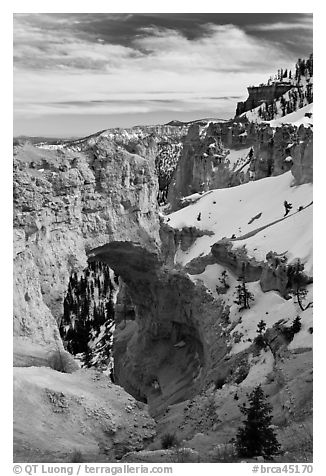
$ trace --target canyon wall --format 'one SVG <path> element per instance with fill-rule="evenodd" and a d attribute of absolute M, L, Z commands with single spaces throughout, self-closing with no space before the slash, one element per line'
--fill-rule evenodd
<path fill-rule="evenodd" d="M 113 144 L 104 137 L 86 152 L 46 150 L 25 145 L 16 149 L 14 156 L 14 302 L 14 350 L 17 364 L 47 360 L 49 350 L 61 349 L 62 345 L 57 326 L 62 314 L 63 302 L 70 274 L 85 268 L 87 261 L 86 251 L 116 239 L 140 242 L 146 249 L 157 249 L 160 244 L 157 211 L 157 182 L 152 161 L 130 153 Z"/>
<path fill-rule="evenodd" d="M 204 386 L 207 373 L 227 353 L 226 342 L 221 336 L 219 317 L 223 310 L 206 291 L 204 287 L 195 285 L 183 271 L 174 269 L 173 263 L 164 257 L 160 250 L 159 223 L 156 197 L 158 185 L 153 161 L 130 153 L 102 138 L 88 150 L 82 152 L 39 149 L 26 145 L 15 150 L 14 164 L 15 206 L 15 237 L 14 362 L 16 366 L 50 365 L 53 352 L 63 350 L 58 328 L 63 310 L 63 301 L 71 273 L 85 268 L 88 258 L 105 261 L 120 277 L 122 291 L 119 299 L 122 305 L 118 305 L 114 349 L 116 382 L 137 398 L 149 403 L 153 413 L 162 411 L 167 405 L 193 396 Z"/>
<path fill-rule="evenodd" d="M 175 249 L 187 250 L 196 239 L 206 233 L 193 227 L 176 231 L 160 223 L 157 202 L 158 185 L 153 154 L 149 153 L 146 158 L 130 152 L 100 134 L 81 150 L 47 150 L 26 145 L 15 149 L 14 165 L 15 237 L 15 302 L 14 306 L 15 366 L 50 365 L 52 352 L 63 349 L 57 325 L 62 315 L 62 306 L 70 274 L 85 268 L 88 259 L 106 262 L 120 276 L 121 290 L 116 311 L 116 328 L 114 340 L 115 380 L 136 398 L 148 403 L 153 414 L 160 414 L 170 405 L 194 396 L 212 382 L 230 373 L 238 358 L 228 359 L 228 333 L 223 330 L 227 311 L 221 299 L 216 299 L 199 283 L 194 284 L 187 273 L 194 274 L 214 262 L 223 263 L 238 275 L 243 262 L 235 256 L 236 268 L 231 267 L 232 250 L 228 244 L 214 244 L 211 257 L 184 269 L 174 263 Z M 282 173 L 292 166 L 295 183 L 310 181 L 312 168 L 312 133 L 309 129 L 286 126 L 275 130 L 268 126 L 223 123 L 210 125 L 204 133 L 196 124 L 190 128 L 176 174 L 176 181 L 169 191 L 176 206 L 181 195 L 205 189 L 237 185 L 252 172 L 258 178 Z M 254 152 L 245 178 L 228 167 L 225 143 L 239 149 L 252 146 Z M 273 283 L 269 271 L 260 263 L 249 263 L 245 260 L 254 281 L 265 273 L 262 286 L 264 290 L 276 289 L 284 293 L 284 279 L 277 275 Z M 293 165 L 283 159 L 292 156 Z"/>
<path fill-rule="evenodd" d="M 169 187 L 168 200 L 172 209 L 175 210 L 181 207 L 183 197 L 196 193 L 204 192 L 212 189 L 236 186 L 251 180 L 258 180 L 262 178 L 281 174 L 291 170 L 296 184 L 312 182 L 313 154 L 313 133 L 311 128 L 302 126 L 297 127 L 289 123 L 276 128 L 266 124 L 258 124 L 238 121 L 221 123 L 210 123 L 203 133 L 197 124 L 191 126 L 185 139 L 180 159 Z M 234 154 L 238 151 L 240 157 L 243 150 L 244 158 L 236 164 L 230 164 L 228 149 Z M 252 155 L 248 153 L 252 147 Z"/>

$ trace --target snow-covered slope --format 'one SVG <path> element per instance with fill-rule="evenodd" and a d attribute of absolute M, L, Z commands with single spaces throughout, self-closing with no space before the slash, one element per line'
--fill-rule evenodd
<path fill-rule="evenodd" d="M 307 70 L 303 75 L 299 76 L 296 80 L 292 80 L 292 88 L 285 93 L 280 97 L 276 98 L 272 101 L 268 102 L 263 102 L 256 107 L 242 113 L 240 117 L 249 119 L 249 121 L 258 123 L 265 122 L 282 121 L 275 124 L 278 125 L 285 123 L 292 123 L 295 125 L 299 125 L 302 123 L 308 126 L 311 122 L 304 120 L 301 122 L 306 112 L 310 113 L 310 105 L 312 105 L 313 99 L 313 78 Z M 298 117 L 294 114 L 298 112 Z"/>
<path fill-rule="evenodd" d="M 246 116 L 249 121 L 259 123 L 265 123 L 269 124 L 273 127 L 281 126 L 283 124 L 290 124 L 294 125 L 298 127 L 302 124 L 307 127 L 313 126 L 313 121 L 312 117 L 313 111 L 313 103 L 310 104 L 307 104 L 301 108 L 284 116 L 279 112 L 275 114 L 275 119 L 269 121 L 265 121 L 262 117 L 260 117 L 258 112 L 261 106 L 260 106 L 242 114 L 242 117 Z M 277 105 L 280 105 L 279 102 L 276 102 Z"/>
<path fill-rule="evenodd" d="M 288 259 L 301 258 L 310 269 L 312 260 L 311 255 L 311 235 L 312 231 L 311 222 L 312 218 L 311 207 L 298 212 L 298 207 L 307 207 L 312 201 L 312 184 L 305 184 L 298 186 L 291 186 L 293 182 L 293 175 L 289 172 L 282 175 L 248 183 L 235 187 L 210 191 L 203 195 L 195 194 L 191 196 L 191 200 L 197 200 L 188 206 L 165 217 L 166 222 L 174 228 L 193 227 L 212 232 L 212 235 L 199 237 L 190 248 L 185 252 L 178 250 L 176 257 L 177 262 L 184 264 L 201 255 L 206 255 L 210 253 L 210 247 L 223 237 L 230 238 L 235 235 L 234 246 L 248 245 L 248 251 L 259 260 L 263 259 L 268 251 L 287 252 Z M 284 200 L 292 204 L 293 208 L 286 218 L 284 215 Z M 251 237 L 246 235 L 252 233 Z"/>
<path fill-rule="evenodd" d="M 306 273 L 312 276 L 312 184 L 293 186 L 293 177 L 290 171 L 285 174 L 248 183 L 232 188 L 212 190 L 204 194 L 194 194 L 186 199 L 190 205 L 165 217 L 166 222 L 172 227 L 180 230 L 184 227 L 195 227 L 211 234 L 200 237 L 185 251 L 180 248 L 176 251 L 175 261 L 183 266 L 196 258 L 203 257 L 210 254 L 211 246 L 225 236 L 231 240 L 233 248 L 245 248 L 248 258 L 252 257 L 259 261 L 265 261 L 269 250 L 287 256 L 289 264 L 299 257 L 304 264 Z M 216 263 L 207 265 L 202 273 L 190 275 L 193 281 L 201 281 L 215 299 L 222 299 L 229 310 L 228 324 L 224 328 L 230 332 L 230 355 L 238 353 L 250 347 L 257 334 L 257 323 L 263 319 L 269 329 L 281 319 L 289 326 L 296 316 L 300 314 L 302 321 L 302 329 L 291 343 L 291 348 L 304 347 L 310 348 L 312 344 L 312 335 L 308 330 L 312 325 L 312 310 L 310 306 L 305 312 L 301 311 L 295 299 L 285 299 L 276 291 L 263 292 L 259 281 L 247 283 L 247 288 L 254 295 L 254 300 L 249 309 L 239 310 L 239 306 L 235 303 L 237 277 L 228 269 L 226 280 L 229 286 L 226 292 L 219 293 L 222 273 L 226 271 L 225 266 Z M 258 374 L 269 372 L 273 363 L 272 356 L 265 354 L 255 364 L 259 370 Z M 292 204 L 293 208 L 288 215 L 284 217 L 284 200 Z M 307 302 L 312 301 L 312 286 L 308 286 Z M 253 374 L 250 373 L 246 384 L 252 383 Z"/>
<path fill-rule="evenodd" d="M 283 124 L 287 124 L 289 123 L 298 127 L 302 124 L 307 127 L 312 126 L 313 124 L 313 104 L 311 103 L 291 113 L 273 120 L 267 122 L 273 127 L 277 127 Z"/>
<path fill-rule="evenodd" d="M 229 165 L 231 170 L 235 172 L 241 169 L 242 169 L 245 173 L 249 165 L 248 155 L 250 150 L 251 150 L 251 147 L 247 147 L 243 149 L 229 149 L 228 154 L 227 152 L 226 160 L 229 161 Z M 244 165 L 247 163 L 247 166 Z"/>
<path fill-rule="evenodd" d="M 234 247 L 246 247 L 247 252 L 249 257 L 254 257 L 258 260 L 264 260 L 268 252 L 272 250 L 279 254 L 286 252 L 289 262 L 299 257 L 305 265 L 306 272 L 311 275 L 313 266 L 312 257 L 312 214 L 313 207 L 309 206 L 299 212 L 291 214 L 283 220 L 245 239 L 234 241 Z"/>

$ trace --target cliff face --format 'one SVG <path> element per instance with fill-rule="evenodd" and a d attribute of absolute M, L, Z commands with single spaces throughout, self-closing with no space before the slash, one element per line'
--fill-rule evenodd
<path fill-rule="evenodd" d="M 62 141 L 58 144 L 40 144 L 43 148 L 67 150 L 68 149 L 78 152 L 87 151 L 91 148 L 95 147 L 102 139 L 108 141 L 133 154 L 155 161 L 156 172 L 158 176 L 159 184 L 158 199 L 160 204 L 165 204 L 170 181 L 180 156 L 183 144 L 183 140 L 187 133 L 189 124 L 183 123 L 172 125 L 138 126 L 128 129 L 109 129 L 92 135 L 87 137 L 71 141 Z M 204 120 L 204 125 L 208 122 Z"/>
<path fill-rule="evenodd" d="M 236 116 L 238 116 L 245 112 L 260 106 L 263 102 L 270 103 L 284 94 L 294 86 L 292 84 L 284 83 L 276 83 L 269 85 L 265 85 L 253 87 L 247 87 L 249 95 L 245 102 L 238 102 L 236 112 Z"/>
<path fill-rule="evenodd" d="M 211 123 L 205 131 L 200 133 L 199 125 L 195 125 L 190 128 L 184 142 L 184 146 L 173 179 L 169 188 L 168 201 L 174 210 L 182 206 L 182 198 L 191 194 L 221 188 L 236 186 L 246 182 L 284 173 L 291 169 L 296 184 L 312 182 L 313 152 L 313 133 L 311 127 L 297 126 L 290 124 L 285 124 L 278 127 L 273 127 L 268 124 L 258 124 L 237 121 L 217 124 Z"/>
<path fill-rule="evenodd" d="M 169 188 L 168 197 L 168 201 L 174 208 L 178 206 L 179 200 L 183 197 L 197 192 L 204 191 L 214 188 L 221 188 L 227 186 L 231 181 L 233 175 L 226 154 L 226 150 L 222 143 L 220 131 L 212 124 L 205 132 L 201 132 L 199 125 L 195 124 L 189 128 L 189 130 L 184 142 L 183 149 L 173 178 Z"/>
<path fill-rule="evenodd" d="M 253 146 L 254 152 L 254 156 L 250 166 L 256 180 L 269 176 L 273 176 L 281 174 L 291 170 L 297 185 L 305 183 L 311 183 L 313 179 L 312 168 L 313 170 L 313 133 L 311 128 L 307 128 L 303 126 L 298 127 L 288 124 L 281 127 L 277 127 L 276 130 L 268 125 L 258 127 L 255 136 L 255 141 Z"/>
<path fill-rule="evenodd" d="M 16 149 L 14 160 L 14 196 L 15 214 L 14 218 L 15 282 L 14 317 L 15 338 L 18 342 L 17 355 L 25 352 L 30 355 L 42 355 L 52 348 L 62 347 L 56 324 L 61 317 L 63 300 L 71 272 L 85 268 L 87 262 L 86 251 L 116 239 L 140 242 L 145 248 L 154 249 L 159 245 L 159 223 L 157 217 L 157 183 L 153 171 L 154 165 L 151 161 L 129 153 L 102 138 L 87 153 L 68 151 L 38 149 L 27 145 Z"/>

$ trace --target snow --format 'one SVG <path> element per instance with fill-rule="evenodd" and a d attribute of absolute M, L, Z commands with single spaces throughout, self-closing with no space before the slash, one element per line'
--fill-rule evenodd
<path fill-rule="evenodd" d="M 250 370 L 246 378 L 240 383 L 240 387 L 253 387 L 259 384 L 263 383 L 267 375 L 273 371 L 274 358 L 272 353 L 270 349 L 264 350 L 260 355 L 256 357 L 250 356 L 249 362 L 250 366 Z"/>
<path fill-rule="evenodd" d="M 309 306 L 309 308 L 302 312 L 300 316 L 302 326 L 300 331 L 294 335 L 294 338 L 288 346 L 289 350 L 292 350 L 300 348 L 312 348 L 313 342 L 313 334 L 309 333 L 309 328 L 313 328 L 313 308 Z M 306 302 L 312 301 L 312 286 L 310 292 L 307 298 Z"/>
<path fill-rule="evenodd" d="M 313 85 L 313 77 L 301 76 L 298 81 L 292 83 L 293 87 L 285 93 L 277 100 L 274 103 L 276 107 L 276 112 L 272 121 L 266 121 L 260 117 L 259 109 L 266 110 L 268 104 L 264 103 L 252 109 L 241 114 L 240 117 L 247 118 L 249 121 L 257 123 L 265 123 L 269 124 L 274 128 L 286 123 L 290 123 L 296 126 L 300 126 L 302 124 L 306 127 L 312 126 L 313 121 L 310 117 L 305 117 L 305 113 L 312 113 L 312 103 L 308 104 L 308 84 Z M 283 117 L 283 109 L 282 102 L 293 104 L 293 98 L 296 102 L 296 106 L 297 110 Z"/>
<path fill-rule="evenodd" d="M 200 274 L 192 275 L 188 276 L 194 281 L 201 281 L 205 285 L 211 295 L 212 294 L 215 298 L 222 297 L 227 305 L 233 303 L 233 299 L 230 292 L 223 295 L 219 295 L 216 291 L 216 286 L 223 286 L 219 280 L 223 271 L 225 271 L 225 267 L 216 263 L 211 265 L 207 265 L 204 272 Z M 238 283 L 235 277 L 231 275 L 231 273 L 227 272 L 227 277 L 226 281 L 230 286 L 230 288 L 234 293 L 235 287 Z"/>
<path fill-rule="evenodd" d="M 287 124 L 289 123 L 298 127 L 303 124 L 306 128 L 313 124 L 313 104 L 311 103 L 283 117 L 278 118 L 267 122 L 272 127 L 277 127 L 283 124 Z M 305 116 L 305 114 L 311 114 L 311 117 Z"/>
<path fill-rule="evenodd" d="M 230 164 L 230 168 L 234 170 L 234 171 L 238 168 L 242 166 L 248 159 L 248 154 L 251 148 L 252 147 L 250 147 L 238 150 L 233 149 L 229 149 L 229 152 L 226 157 L 226 160 L 228 160 Z"/>
<path fill-rule="evenodd" d="M 272 250 L 278 253 L 286 252 L 289 263 L 299 257 L 305 265 L 305 272 L 312 276 L 313 264 L 313 249 L 312 236 L 313 214 L 313 207 L 311 206 L 295 214 L 290 215 L 284 220 L 244 240 L 234 241 L 234 247 L 239 248 L 245 245 L 248 256 L 256 258 L 259 261 L 264 260 L 267 253 Z"/>
<path fill-rule="evenodd" d="M 216 285 L 221 286 L 219 279 L 225 267 L 218 264 L 208 265 L 203 273 L 189 276 L 193 281 L 200 281 L 207 287 L 208 291 L 215 299 L 222 298 L 225 306 L 229 306 L 229 323 L 226 327 L 236 324 L 231 333 L 230 348 L 229 355 L 233 355 L 243 351 L 251 346 L 257 334 L 257 325 L 262 319 L 266 322 L 267 328 L 271 328 L 275 324 L 282 319 L 287 326 L 291 324 L 297 315 L 302 316 L 302 329 L 294 338 L 288 347 L 291 349 L 302 347 L 312 347 L 312 336 L 308 331 L 309 327 L 312 327 L 312 307 L 302 313 L 296 299 L 291 298 L 286 300 L 276 291 L 263 292 L 258 281 L 245 284 L 254 297 L 254 301 L 250 302 L 250 308 L 239 311 L 239 307 L 234 301 L 236 298 L 236 287 L 239 283 L 234 275 L 228 270 L 226 280 L 230 287 L 225 295 L 216 293 Z M 312 285 L 308 286 L 308 293 L 305 304 L 312 300 Z M 262 366 L 266 370 L 266 366 Z"/>
<path fill-rule="evenodd" d="M 165 217 L 165 221 L 172 227 L 180 230 L 184 227 L 195 227 L 203 231 L 207 230 L 214 234 L 210 236 L 205 235 L 197 239 L 187 251 L 178 250 L 176 254 L 176 262 L 184 265 L 196 257 L 209 254 L 212 245 L 224 237 L 230 238 L 235 233 L 237 240 L 233 241 L 234 246 L 247 246 L 250 253 L 260 259 L 264 259 L 267 251 L 287 252 L 290 260 L 296 257 L 300 257 L 309 269 L 312 265 L 312 228 L 311 224 L 312 216 L 312 207 L 297 213 L 299 206 L 305 207 L 312 202 L 312 184 L 305 184 L 298 186 L 292 186 L 293 177 L 290 171 L 282 175 L 251 182 L 230 188 L 214 190 L 202 195 L 197 194 L 191 195 L 191 200 L 197 200 L 184 208 Z M 293 204 L 293 208 L 289 215 L 283 219 L 284 211 L 284 199 Z M 241 240 L 239 238 L 249 233 L 253 233 L 252 237 Z M 262 215 L 250 223 L 251 219 L 260 213 Z M 196 219 L 201 212 L 201 221 Z M 267 227 L 263 230 L 258 231 L 262 227 Z"/>
<path fill-rule="evenodd" d="M 261 106 L 257 106 L 257 107 L 245 112 L 240 115 L 240 117 L 247 117 L 248 120 L 252 122 L 259 123 L 266 122 L 259 116 L 258 112 Z"/>
<path fill-rule="evenodd" d="M 237 354 L 250 346 L 257 335 L 257 325 L 260 320 L 264 320 L 267 324 L 267 328 L 270 328 L 283 318 L 285 326 L 290 326 L 295 318 L 299 315 L 302 320 L 302 328 L 298 334 L 295 334 L 293 341 L 289 344 L 288 348 L 292 350 L 298 348 L 307 347 L 312 348 L 312 336 L 308 330 L 312 325 L 312 307 L 303 312 L 301 311 L 296 299 L 292 298 L 286 300 L 275 291 L 271 291 L 264 293 L 261 289 L 258 281 L 253 283 L 247 283 L 247 287 L 253 294 L 255 299 L 251 305 L 251 308 L 240 312 L 236 309 L 239 306 L 235 305 L 230 309 L 230 320 L 238 319 L 241 314 L 241 320 L 231 332 L 232 335 L 242 334 L 241 341 L 236 343 L 231 342 L 232 346 L 229 355 Z M 308 292 L 305 304 L 313 300 L 312 294 L 313 286 L 311 285 L 307 287 Z"/>
<path fill-rule="evenodd" d="M 235 338 L 238 334 L 242 335 L 240 342 L 231 342 L 231 348 L 229 355 L 236 354 L 246 349 L 250 346 L 257 335 L 257 324 L 263 319 L 266 323 L 268 328 L 270 328 L 279 321 L 283 319 L 290 324 L 299 312 L 299 307 L 293 299 L 285 300 L 277 291 L 271 291 L 264 293 L 261 289 L 259 281 L 246 284 L 247 288 L 254 296 L 254 300 L 250 305 L 250 309 L 242 310 L 239 313 L 239 305 L 233 304 L 230 309 L 230 321 L 232 322 L 242 317 L 240 321 L 232 331 L 231 335 Z"/>
<path fill-rule="evenodd" d="M 55 144 L 39 143 L 40 144 L 35 144 L 35 147 L 43 149 L 54 150 L 60 150 L 64 148 L 63 144 Z"/>
<path fill-rule="evenodd" d="M 175 257 L 175 262 L 182 265 L 189 263 L 192 259 L 210 254 L 211 246 L 222 238 L 237 235 L 232 241 L 233 248 L 245 247 L 248 256 L 264 262 L 267 252 L 274 251 L 279 254 L 286 254 L 289 263 L 298 258 L 304 263 L 306 273 L 312 276 L 312 184 L 293 186 L 293 177 L 290 171 L 285 174 L 248 183 L 232 188 L 212 190 L 204 194 L 194 194 L 184 200 L 192 201 L 190 205 L 165 217 L 171 227 L 181 229 L 185 227 L 195 227 L 214 234 L 199 237 L 186 252 L 178 248 Z M 188 276 L 195 282 L 200 280 L 215 299 L 222 299 L 225 306 L 229 306 L 229 324 L 225 324 L 230 331 L 230 355 L 238 353 L 250 347 L 257 334 L 257 323 L 263 319 L 269 328 L 282 319 L 289 325 L 297 315 L 302 315 L 302 329 L 290 343 L 289 348 L 312 347 L 312 336 L 308 330 L 312 325 L 312 308 L 302 312 L 295 298 L 286 300 L 278 292 L 272 291 L 265 293 L 261 289 L 259 281 L 247 283 L 247 288 L 255 296 L 250 308 L 239 312 L 239 306 L 234 303 L 236 296 L 236 287 L 239 283 L 234 275 L 222 265 L 215 263 L 206 266 L 203 273 Z M 226 269 L 229 288 L 225 294 L 218 294 L 215 286 L 222 286 L 219 278 Z M 257 371 L 267 374 L 272 362 L 267 358 L 264 362 L 256 361 Z M 284 217 L 284 199 L 294 206 L 288 216 Z M 310 287 L 306 303 L 312 300 Z M 201 212 L 201 221 L 196 219 Z M 305 207 L 299 212 L 299 207 Z"/>

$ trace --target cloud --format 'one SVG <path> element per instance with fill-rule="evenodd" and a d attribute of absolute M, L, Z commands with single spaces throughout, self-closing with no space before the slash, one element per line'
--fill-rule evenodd
<path fill-rule="evenodd" d="M 14 56 L 16 69 L 77 71 L 84 70 L 113 72 L 126 70 L 147 71 L 160 70 L 174 72 L 187 72 L 197 69 L 213 71 L 246 71 L 258 66 L 263 70 L 270 66 L 271 61 L 289 60 L 287 52 L 279 50 L 271 41 L 257 40 L 235 25 L 229 24 L 224 25 L 208 24 L 200 25 L 201 36 L 191 40 L 175 29 L 150 26 L 140 28 L 139 34 L 134 37 L 129 46 L 108 43 L 100 37 L 96 38 L 86 32 L 83 37 L 77 36 L 72 28 L 67 28 L 67 20 L 61 17 L 55 21 L 50 15 L 38 15 L 29 22 L 29 17 L 17 15 L 15 19 L 14 34 Z"/>
<path fill-rule="evenodd" d="M 274 31 L 278 31 L 287 30 L 285 31 L 294 30 L 312 30 L 312 18 L 307 17 L 307 18 L 300 21 L 290 22 L 283 22 L 267 23 L 254 25 L 250 25 L 246 30 L 255 31 L 267 31 L 265 32 Z"/>
<path fill-rule="evenodd" d="M 220 108 L 233 114 L 236 100 L 240 94 L 246 95 L 246 85 L 264 81 L 268 76 L 281 67 L 293 67 L 293 58 L 285 42 L 281 45 L 272 39 L 258 38 L 239 26 L 232 24 L 201 23 L 195 36 L 190 37 L 180 30 L 150 23 L 138 25 L 137 31 L 126 45 L 109 41 L 106 31 L 111 29 L 112 21 L 117 29 L 123 24 L 126 30 L 130 21 L 140 21 L 127 15 L 101 17 L 92 15 L 20 14 L 14 16 L 14 108 L 16 117 L 25 119 L 50 115 L 85 115 L 95 113 L 99 115 L 145 113 L 154 111 L 189 112 L 205 111 L 218 114 Z M 268 25 L 261 23 L 250 27 L 261 31 L 268 26 L 285 30 L 286 23 L 275 22 Z M 101 28 L 95 28 L 101 20 Z M 302 24 L 298 20 L 291 25 Z M 151 23 L 156 18 L 148 17 Z M 105 30 L 105 21 L 109 22 Z"/>

